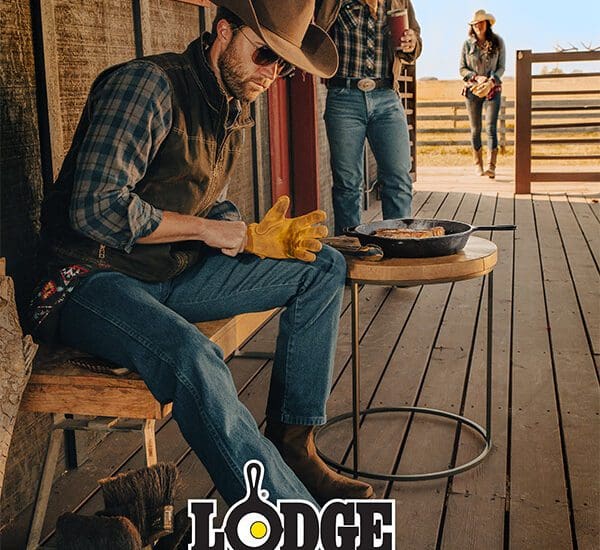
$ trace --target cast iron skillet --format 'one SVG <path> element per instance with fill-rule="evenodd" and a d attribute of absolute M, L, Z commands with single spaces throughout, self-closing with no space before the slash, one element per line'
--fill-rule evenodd
<path fill-rule="evenodd" d="M 373 244 L 382 248 L 385 257 L 400 257 L 413 258 L 443 256 L 455 254 L 464 248 L 471 233 L 475 231 L 511 231 L 516 229 L 515 225 L 474 226 L 460 221 L 433 219 L 422 219 L 402 218 L 368 223 L 345 229 L 344 233 L 350 236 L 357 237 L 363 246 Z M 436 226 L 442 226 L 445 230 L 445 235 L 440 237 L 396 239 L 376 236 L 374 232 L 380 229 L 389 229 L 406 228 L 418 230 L 429 229 Z"/>

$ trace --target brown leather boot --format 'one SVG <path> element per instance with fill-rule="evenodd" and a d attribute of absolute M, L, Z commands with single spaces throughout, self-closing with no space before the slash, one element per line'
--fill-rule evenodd
<path fill-rule="evenodd" d="M 314 426 L 284 424 L 268 420 L 265 432 L 265 436 L 272 441 L 279 451 L 286 464 L 292 469 L 318 503 L 322 505 L 335 498 L 344 499 L 368 499 L 375 498 L 374 490 L 369 484 L 340 475 L 328 467 L 322 459 L 318 456 L 314 442 Z"/>
<path fill-rule="evenodd" d="M 498 153 L 498 149 L 494 149 L 489 152 L 488 161 L 488 167 L 485 172 L 485 173 L 489 178 L 494 179 L 496 174 L 495 170 L 496 168 L 497 157 Z"/>
<path fill-rule="evenodd" d="M 481 148 L 478 150 L 473 149 L 473 158 L 475 167 L 475 171 L 477 175 L 482 176 L 484 176 L 483 159 L 483 152 Z"/>

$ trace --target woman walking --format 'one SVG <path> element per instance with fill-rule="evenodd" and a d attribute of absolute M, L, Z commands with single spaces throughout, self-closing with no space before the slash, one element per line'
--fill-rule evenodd
<path fill-rule="evenodd" d="M 470 123 L 474 162 L 477 174 L 495 178 L 495 172 L 498 149 L 497 122 L 501 104 L 502 77 L 505 70 L 505 46 L 502 38 L 491 30 L 496 21 L 492 14 L 482 9 L 476 11 L 469 25 L 469 35 L 462 48 L 460 64 L 460 73 L 465 85 L 462 94 L 465 98 Z M 486 117 L 486 130 L 488 141 L 488 158 L 487 167 L 484 171 L 481 135 L 482 125 L 482 115 L 484 108 Z"/>

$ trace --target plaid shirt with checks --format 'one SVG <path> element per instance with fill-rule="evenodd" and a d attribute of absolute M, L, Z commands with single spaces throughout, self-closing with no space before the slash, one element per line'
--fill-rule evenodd
<path fill-rule="evenodd" d="M 378 4 L 377 19 L 372 16 L 368 7 L 362 0 L 344 0 L 337 19 L 332 29 L 332 37 L 338 49 L 339 55 L 339 67 L 336 76 L 347 78 L 384 78 L 391 77 L 393 60 L 390 54 L 387 19 L 386 13 L 389 9 L 390 0 L 381 0 Z"/>
<path fill-rule="evenodd" d="M 91 121 L 77 158 L 74 187 L 70 208 L 71 222 L 78 231 L 99 242 L 114 248 L 130 251 L 137 239 L 153 232 L 162 220 L 162 211 L 144 201 L 135 192 L 135 186 L 143 177 L 149 165 L 171 128 L 172 120 L 171 90 L 169 82 L 163 71 L 151 63 L 136 60 L 117 69 L 95 88 L 89 100 L 89 110 Z"/>

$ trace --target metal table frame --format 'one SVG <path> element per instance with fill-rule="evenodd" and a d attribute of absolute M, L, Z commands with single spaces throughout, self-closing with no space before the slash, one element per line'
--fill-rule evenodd
<path fill-rule="evenodd" d="M 318 453 L 325 462 L 339 470 L 359 477 L 391 481 L 416 481 L 448 477 L 464 472 L 482 462 L 492 449 L 491 423 L 492 380 L 493 314 L 493 269 L 484 275 L 484 285 L 487 278 L 488 283 L 487 302 L 486 381 L 486 422 L 485 427 L 464 416 L 441 410 L 424 407 L 411 406 L 371 408 L 360 410 L 360 343 L 359 320 L 359 287 L 360 281 L 350 280 L 352 307 L 352 412 L 342 414 L 334 417 L 316 431 L 315 438 Z M 448 469 L 435 472 L 414 474 L 386 474 L 361 470 L 359 463 L 360 439 L 359 429 L 361 418 L 374 414 L 390 413 L 391 412 L 409 412 L 413 414 L 425 414 L 448 418 L 468 427 L 481 438 L 485 446 L 480 454 L 468 462 Z M 353 467 L 346 466 L 330 458 L 320 451 L 318 443 L 319 439 L 329 428 L 352 417 L 353 429 Z"/>

